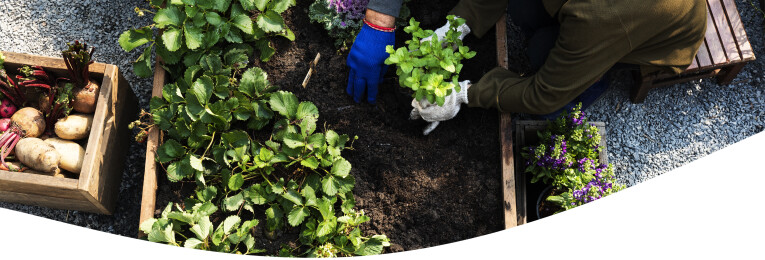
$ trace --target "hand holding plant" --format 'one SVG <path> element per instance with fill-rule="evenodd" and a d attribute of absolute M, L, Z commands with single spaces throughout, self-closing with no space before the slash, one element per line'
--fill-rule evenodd
<path fill-rule="evenodd" d="M 470 51 L 467 46 L 463 46 L 460 38 L 461 32 L 456 29 L 465 23 L 464 19 L 449 15 L 447 19 L 451 27 L 445 34 L 444 38 L 433 37 L 428 41 L 421 42 L 421 39 L 434 35 L 433 30 L 423 30 L 419 27 L 419 23 L 412 18 L 404 31 L 412 35 L 412 39 L 405 42 L 408 46 L 394 49 L 392 45 L 387 46 L 386 51 L 391 55 L 384 63 L 388 65 L 396 64 L 400 85 L 411 89 L 415 92 L 413 96 L 417 100 L 423 100 L 443 106 L 446 98 L 454 90 L 460 93 L 460 87 L 458 83 L 458 78 L 463 66 L 460 62 L 464 59 L 470 59 L 476 55 L 475 51 Z M 456 51 L 449 47 L 445 48 L 442 46 L 456 46 Z"/>

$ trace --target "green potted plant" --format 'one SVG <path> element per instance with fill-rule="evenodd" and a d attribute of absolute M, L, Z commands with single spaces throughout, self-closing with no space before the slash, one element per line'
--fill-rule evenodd
<path fill-rule="evenodd" d="M 537 200 L 536 210 L 539 218 L 570 209 L 593 201 L 623 189 L 625 185 L 616 183 L 612 165 L 603 162 L 600 155 L 605 152 L 601 144 L 601 136 L 597 126 L 589 123 L 580 104 L 568 111 L 563 113 L 556 119 L 550 122 L 544 130 L 537 132 L 539 140 L 537 144 L 524 147 L 521 152 L 525 162 L 525 173 L 530 173 L 530 183 L 540 182 L 550 186 L 542 192 Z"/>

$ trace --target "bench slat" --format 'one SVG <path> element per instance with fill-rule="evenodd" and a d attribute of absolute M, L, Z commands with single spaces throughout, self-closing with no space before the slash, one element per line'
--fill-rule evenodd
<path fill-rule="evenodd" d="M 732 30 L 730 25 L 728 22 L 727 15 L 723 7 L 723 3 L 719 0 L 708 0 L 707 2 L 713 19 L 717 29 L 717 32 L 722 43 L 724 50 L 729 62 L 735 62 L 741 60 L 739 53 L 738 47 L 733 36 Z"/>
<path fill-rule="evenodd" d="M 698 63 L 699 68 L 702 68 L 712 66 L 713 64 L 710 57 L 707 47 L 707 41 L 705 40 L 700 46 L 696 56 Z"/>
<path fill-rule="evenodd" d="M 747 36 L 742 22 L 735 4 L 732 0 L 723 0 L 723 5 L 728 17 L 733 34 L 734 33 L 737 44 L 742 60 L 754 60 L 754 53 L 750 44 Z"/>
<path fill-rule="evenodd" d="M 696 58 L 695 56 L 692 60 L 692 62 L 686 70 L 690 70 L 698 68 L 698 64 L 696 60 Z"/>
<path fill-rule="evenodd" d="M 710 57 L 713 64 L 719 64 L 727 62 L 727 60 L 724 49 L 719 36 L 710 10 L 707 10 L 707 22 L 705 38 L 705 42 L 707 43 L 707 47 L 710 53 Z"/>

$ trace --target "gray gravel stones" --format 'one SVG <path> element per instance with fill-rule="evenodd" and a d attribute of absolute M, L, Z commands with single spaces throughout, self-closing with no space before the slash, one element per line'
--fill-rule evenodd
<path fill-rule="evenodd" d="M 765 41 L 762 14 L 756 12 L 746 0 L 736 0 L 750 40 L 759 59 L 747 65 L 730 86 L 717 86 L 713 80 L 703 80 L 651 90 L 644 104 L 631 104 L 628 100 L 628 92 L 632 82 L 628 74 L 617 74 L 612 78 L 611 87 L 600 100 L 587 110 L 592 120 L 606 122 L 608 131 L 607 141 L 610 159 L 621 181 L 631 186 L 688 163 L 761 131 L 765 128 Z M 146 0 L 74 0 L 70 1 L 40 0 L 1 0 L 0 8 L 0 50 L 49 56 L 59 56 L 67 41 L 84 40 L 96 48 L 95 59 L 100 62 L 118 65 L 139 99 L 141 107 L 148 108 L 152 80 L 135 78 L 130 63 L 141 54 L 137 51 L 126 53 L 118 46 L 117 39 L 122 31 L 150 23 L 149 17 L 138 17 L 132 10 L 137 6 L 146 7 Z M 5 203 L 0 203 L 2 207 L 107 232 L 132 237 L 136 236 L 144 160 L 144 145 L 132 141 L 130 147 L 117 147 L 113 149 L 130 149 L 120 191 L 118 207 L 114 215 L 110 216 Z M 518 58 L 510 61 L 523 70 L 521 42 L 515 38 L 510 41 L 511 52 Z M 510 25 L 510 34 L 517 33 Z"/>

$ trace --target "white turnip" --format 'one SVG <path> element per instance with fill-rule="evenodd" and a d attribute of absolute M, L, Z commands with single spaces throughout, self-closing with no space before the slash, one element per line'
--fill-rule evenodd
<path fill-rule="evenodd" d="M 74 142 L 57 138 L 49 138 L 43 141 L 49 144 L 51 144 L 60 155 L 58 165 L 61 169 L 77 174 L 79 174 L 82 168 L 85 152 L 84 148 L 78 144 Z"/>
<path fill-rule="evenodd" d="M 77 114 L 73 114 L 59 120 L 55 123 L 54 130 L 55 133 L 59 138 L 69 140 L 77 140 L 85 138 L 89 135 L 93 119 L 92 115 Z"/>
<path fill-rule="evenodd" d="M 35 170 L 55 175 L 60 172 L 59 163 L 61 156 L 52 145 L 38 138 L 24 138 L 19 141 L 15 147 L 15 153 L 20 162 L 29 167 Z"/>

